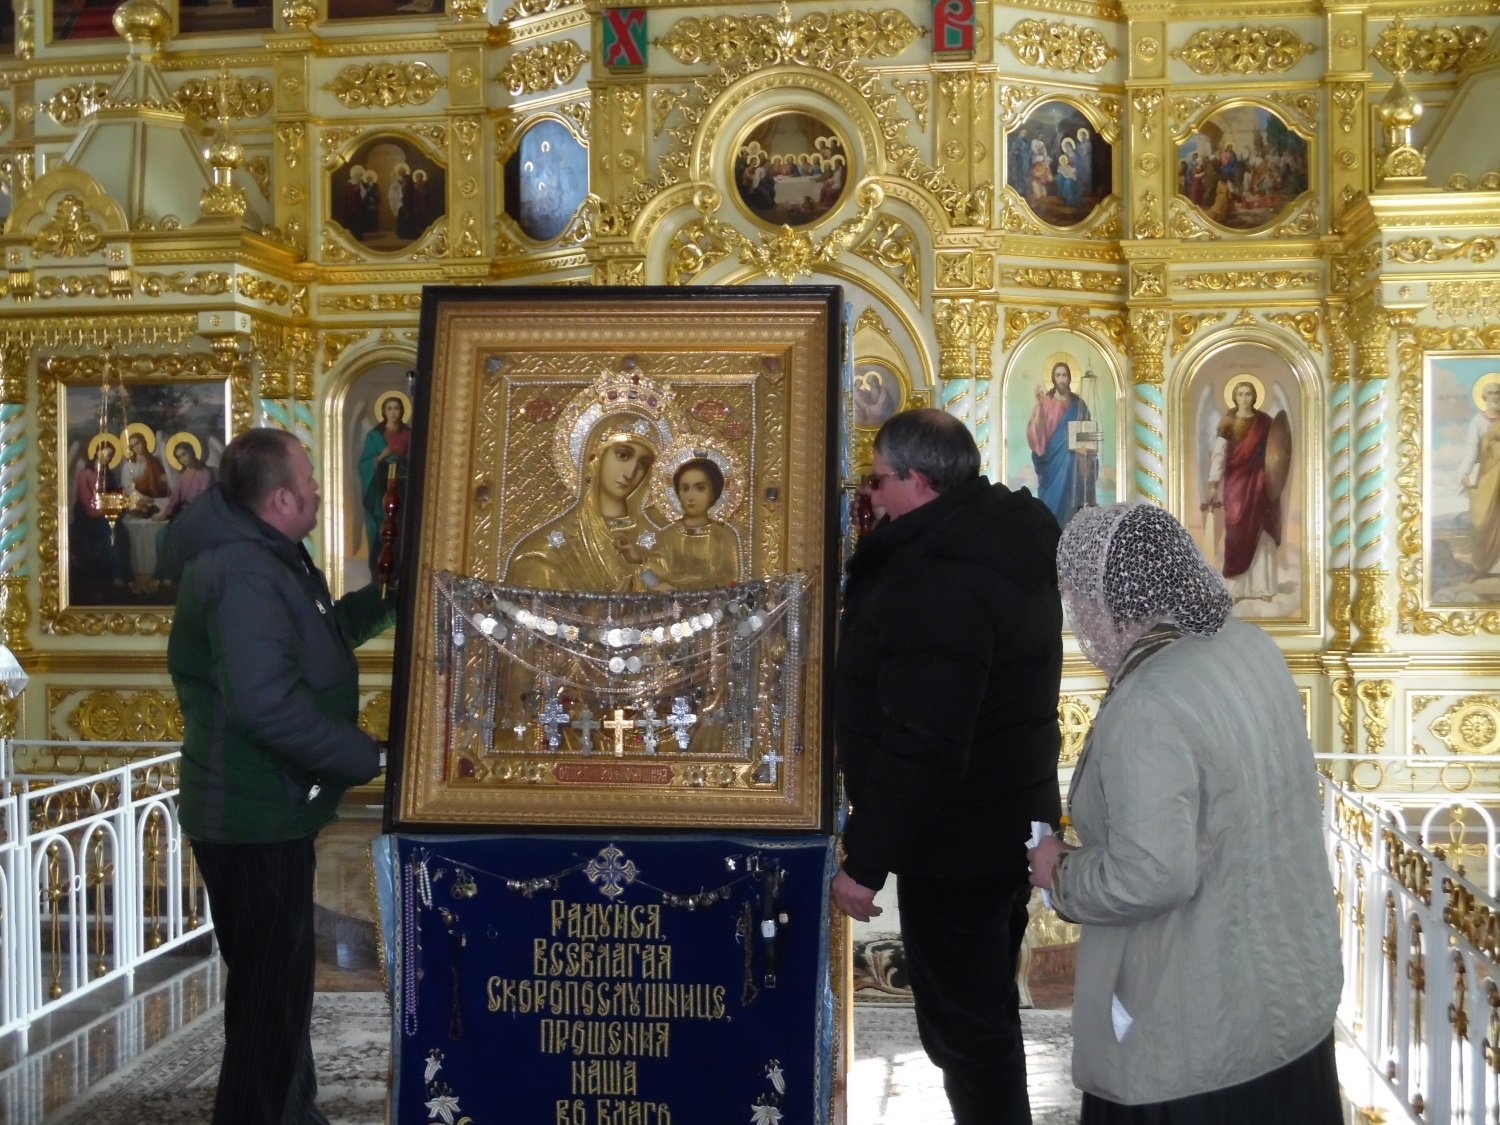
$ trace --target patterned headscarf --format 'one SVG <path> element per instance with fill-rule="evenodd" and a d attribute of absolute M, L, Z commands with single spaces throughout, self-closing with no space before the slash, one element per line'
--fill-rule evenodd
<path fill-rule="evenodd" d="M 1233 602 L 1219 574 L 1212 569 L 1184 527 L 1163 509 L 1145 502 L 1129 502 L 1103 507 L 1085 507 L 1071 517 L 1058 546 L 1058 572 L 1061 591 L 1083 654 L 1113 679 L 1133 644 L 1154 627 L 1165 622 L 1194 635 L 1212 636 L 1229 618 Z"/>

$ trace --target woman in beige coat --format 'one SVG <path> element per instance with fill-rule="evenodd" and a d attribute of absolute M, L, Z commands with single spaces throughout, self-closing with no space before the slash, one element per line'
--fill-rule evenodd
<path fill-rule="evenodd" d="M 1334 1059 L 1333 1026 L 1342 978 L 1332 883 L 1322 833 L 1314 762 L 1296 689 L 1275 644 L 1255 626 L 1230 619 L 1230 594 L 1179 523 L 1154 505 L 1136 503 L 1081 510 L 1068 525 L 1059 547 L 1059 581 L 1081 648 L 1111 680 L 1072 782 L 1067 806 L 1080 846 L 1045 839 L 1032 853 L 1033 884 L 1050 890 L 1057 913 L 1082 925 L 1074 998 L 1074 1081 L 1084 1092 L 1082 1125 L 1259 1125 L 1339 1125 L 1343 1119 Z"/>

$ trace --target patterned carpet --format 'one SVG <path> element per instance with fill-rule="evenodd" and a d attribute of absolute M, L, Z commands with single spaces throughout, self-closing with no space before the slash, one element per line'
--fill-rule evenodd
<path fill-rule="evenodd" d="M 48 1120 L 59 1125 L 199 1125 L 210 1119 L 218 1065 L 223 1047 L 221 1008 L 216 1008 L 176 1032 Z M 883 1003 L 855 1003 L 855 1061 L 850 1075 L 848 1120 L 859 1125 L 949 1125 L 951 1120 L 938 1071 L 928 1062 L 918 1043 L 911 1007 L 890 997 Z M 320 1078 L 320 1105 L 333 1125 L 384 1125 L 390 1018 L 385 998 L 375 993 L 319 993 L 315 1006 L 313 1036 Z M 1073 1125 L 1077 1119 L 1077 1095 L 1066 1077 L 1070 1045 L 1068 1011 L 1024 1011 L 1035 1125 Z"/>
<path fill-rule="evenodd" d="M 49 1119 L 49 1125 L 200 1125 L 211 1119 L 219 1063 L 223 1050 L 222 1007 L 218 1007 L 183 1027 Z M 370 993 L 321 993 L 316 997 L 312 1033 L 319 1075 L 319 1104 L 333 1125 L 383 1125 L 391 1029 L 389 1007 L 382 995 Z"/>

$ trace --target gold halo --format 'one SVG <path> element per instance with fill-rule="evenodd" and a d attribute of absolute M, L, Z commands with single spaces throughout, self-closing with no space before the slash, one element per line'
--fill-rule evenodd
<path fill-rule="evenodd" d="M 87 447 L 87 460 L 92 463 L 98 459 L 99 450 L 102 445 L 108 445 L 112 452 L 112 459 L 106 462 L 107 468 L 117 468 L 122 464 L 124 457 L 124 452 L 121 440 L 112 433 L 101 432 L 94 435 L 90 440 Z"/>
<path fill-rule="evenodd" d="M 403 421 L 409 424 L 412 417 L 412 403 L 410 397 L 400 390 L 389 390 L 378 395 L 374 405 L 374 417 L 378 423 L 385 423 L 383 409 L 386 402 L 393 397 L 398 399 L 404 407 Z"/>
<path fill-rule="evenodd" d="M 144 423 L 137 422 L 128 424 L 121 436 L 122 445 L 128 449 L 130 435 L 141 434 L 148 453 L 155 453 L 157 438 L 155 432 Z"/>
<path fill-rule="evenodd" d="M 1493 371 L 1482 375 L 1477 379 L 1472 389 L 1472 396 L 1477 408 L 1482 411 L 1486 409 L 1483 397 L 1484 390 L 1491 384 L 1500 382 L 1500 371 Z"/>
<path fill-rule="evenodd" d="M 1081 366 L 1076 357 L 1071 353 L 1060 351 L 1049 355 L 1045 362 L 1043 373 L 1047 391 L 1050 392 L 1054 387 L 1052 374 L 1057 364 L 1062 363 L 1067 364 L 1074 383 L 1077 384 L 1082 378 Z M 1078 387 L 1074 385 L 1074 394 L 1078 393 Z"/>
<path fill-rule="evenodd" d="M 1227 381 L 1224 390 L 1224 398 L 1226 407 L 1230 410 L 1237 410 L 1237 405 L 1234 400 L 1233 390 L 1239 383 L 1249 382 L 1256 391 L 1256 409 L 1263 408 L 1266 402 L 1266 393 L 1264 385 L 1257 377 L 1248 373 L 1241 373 L 1233 376 Z"/>
<path fill-rule="evenodd" d="M 170 436 L 166 443 L 166 458 L 169 465 L 174 469 L 179 471 L 184 468 L 176 454 L 176 448 L 179 444 L 186 443 L 190 445 L 197 459 L 201 462 L 203 457 L 203 452 L 201 443 L 195 435 L 186 431 L 180 431 Z"/>

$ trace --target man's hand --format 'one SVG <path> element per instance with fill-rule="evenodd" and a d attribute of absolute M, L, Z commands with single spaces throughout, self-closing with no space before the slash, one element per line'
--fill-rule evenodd
<path fill-rule="evenodd" d="M 861 921 L 869 921 L 883 912 L 881 908 L 875 905 L 876 891 L 857 883 L 841 869 L 833 877 L 831 888 L 835 903 L 842 912 L 854 919 Z"/>

